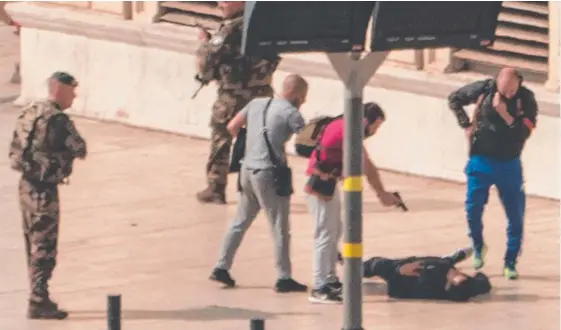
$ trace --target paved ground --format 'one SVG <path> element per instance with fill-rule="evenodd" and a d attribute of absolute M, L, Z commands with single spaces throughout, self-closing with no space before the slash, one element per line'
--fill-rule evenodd
<path fill-rule="evenodd" d="M 229 197 L 232 203 L 226 206 L 201 206 L 193 201 L 193 195 L 201 186 L 207 142 L 171 135 L 78 119 L 76 123 L 89 142 L 91 156 L 85 161 L 77 164 L 71 185 L 61 188 L 63 214 L 59 263 L 52 288 L 60 303 L 72 310 L 72 316 L 66 323 L 28 322 L 23 317 L 26 304 L 26 276 L 23 248 L 15 190 L 17 175 L 9 170 L 5 156 L 0 158 L 0 208 L 4 214 L 0 234 L 0 259 L 3 263 L 0 279 L 0 328 L 4 330 L 39 329 L 105 329 L 105 295 L 117 292 L 123 295 L 125 329 L 247 329 L 248 318 L 258 316 L 267 318 L 267 329 L 339 329 L 341 322 L 341 306 L 311 306 L 304 295 L 278 296 L 270 289 L 275 279 L 270 231 L 262 214 L 256 221 L 239 253 L 233 272 L 242 287 L 236 290 L 221 290 L 206 279 L 214 263 L 225 226 L 235 210 L 235 194 L 231 186 Z M 370 329 L 501 329 L 552 330 L 559 328 L 559 263 L 558 202 L 529 199 L 526 243 L 520 267 L 523 278 L 518 282 L 507 282 L 500 277 L 505 223 L 503 214 L 493 196 L 486 218 L 486 233 L 491 249 L 487 271 L 496 287 L 492 295 L 476 303 L 464 305 L 412 302 L 388 302 L 383 295 L 384 285 L 371 282 L 365 284 L 365 328 Z M 401 191 L 410 205 L 411 213 L 381 209 L 370 190 L 365 192 L 364 231 L 366 255 L 404 256 L 410 254 L 443 254 L 467 243 L 461 208 L 464 188 L 460 185 L 384 173 L 388 187 Z M 295 277 L 307 283 L 311 281 L 312 225 L 307 214 L 301 189 L 297 189 L 292 206 L 292 253 Z M 12 124 L 17 114 L 15 109 L 5 106 L 0 109 L 0 155 L 5 155 Z M 302 186 L 304 162 L 292 158 L 297 188 Z"/>
<path fill-rule="evenodd" d="M 77 118 L 77 125 L 89 142 L 90 156 L 85 162 L 77 163 L 71 185 L 62 187 L 62 224 L 59 262 L 52 285 L 54 296 L 73 313 L 65 322 L 32 322 L 25 319 L 27 288 L 23 246 L 16 192 L 17 175 L 8 169 L 7 146 L 17 111 L 1 99 L 16 96 L 17 88 L 3 83 L 11 73 L 14 54 L 4 56 L 17 41 L 0 28 L 0 208 L 2 212 L 0 238 L 0 330 L 97 330 L 105 329 L 106 294 L 123 294 L 124 329 L 229 329 L 248 329 L 248 318 L 266 317 L 268 330 L 305 329 L 341 329 L 342 307 L 309 305 L 304 294 L 277 296 L 271 288 L 275 279 L 270 231 L 262 214 L 256 220 L 239 252 L 233 272 L 240 285 L 237 290 L 222 290 L 206 279 L 214 264 L 225 227 L 235 210 L 234 186 L 230 187 L 230 204 L 226 206 L 202 206 L 194 202 L 194 193 L 202 186 L 204 162 L 208 147 L 207 142 Z M 428 302 L 394 302 L 386 300 L 383 283 L 370 281 L 364 284 L 364 325 L 365 329 L 432 329 L 494 329 L 554 330 L 559 328 L 559 202 L 529 199 L 524 253 L 519 266 L 523 278 L 517 282 L 507 282 L 501 276 L 501 259 L 505 243 L 505 219 L 494 194 L 486 215 L 486 236 L 490 246 L 489 261 L 486 269 L 496 288 L 492 294 L 474 303 L 460 305 Z M 381 208 L 370 190 L 364 193 L 364 234 L 366 255 L 403 256 L 413 254 L 444 254 L 467 244 L 462 209 L 463 187 L 459 185 L 384 173 L 384 180 L 389 188 L 401 191 L 412 211 L 406 214 Z M 307 214 L 302 192 L 304 162 L 292 158 L 297 190 L 292 207 L 292 258 L 295 278 L 307 283 L 311 282 L 312 224 Z"/>

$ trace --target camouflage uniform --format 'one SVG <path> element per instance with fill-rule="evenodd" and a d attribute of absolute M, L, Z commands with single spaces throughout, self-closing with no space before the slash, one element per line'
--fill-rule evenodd
<path fill-rule="evenodd" d="M 211 131 L 211 150 L 206 168 L 208 188 L 196 195 L 201 202 L 225 203 L 225 192 L 232 139 L 226 128 L 229 121 L 251 100 L 256 97 L 273 96 L 273 91 L 270 85 L 273 74 L 280 61 L 279 57 L 275 56 L 267 59 L 245 56 L 241 55 L 241 47 L 243 24 L 243 12 L 233 18 L 224 20 L 217 32 L 208 42 L 204 42 L 196 52 L 198 63 L 198 79 L 205 83 L 215 80 L 218 84 L 218 96 L 213 106 L 210 123 Z"/>
<path fill-rule="evenodd" d="M 22 174 L 19 184 L 19 199 L 23 220 L 23 227 L 31 292 L 30 297 L 29 318 L 65 318 L 67 313 L 59 310 L 56 304 L 50 300 L 48 289 L 48 281 L 51 277 L 56 263 L 59 220 L 59 202 L 57 185 L 66 181 L 72 170 L 72 166 L 74 158 L 86 158 L 86 144 L 67 115 L 63 113 L 56 103 L 48 101 L 31 104 L 23 110 L 17 121 L 9 151 L 12 168 Z"/>

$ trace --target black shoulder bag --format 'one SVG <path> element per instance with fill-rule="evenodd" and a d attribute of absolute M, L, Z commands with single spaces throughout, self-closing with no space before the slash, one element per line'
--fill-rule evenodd
<path fill-rule="evenodd" d="M 278 196 L 283 197 L 287 197 L 293 194 L 292 178 L 292 172 L 290 168 L 285 163 L 280 161 L 276 156 L 272 147 L 270 141 L 268 137 L 266 125 L 266 118 L 269 107 L 273 99 L 271 98 L 268 102 L 263 113 L 263 134 L 267 147 L 269 155 L 270 160 L 273 165 L 273 176 L 275 189 Z"/>
<path fill-rule="evenodd" d="M 240 172 L 241 168 L 241 162 L 245 155 L 246 138 L 247 134 L 247 128 L 241 127 L 237 135 L 233 146 L 231 158 L 228 171 L 230 173 L 236 173 Z"/>
<path fill-rule="evenodd" d="M 321 163 L 320 154 L 322 148 L 320 144 L 323 134 L 325 127 L 318 133 L 322 133 L 317 137 L 315 148 L 315 169 L 320 172 L 328 174 L 329 176 L 326 180 L 322 179 L 320 175 L 316 174 L 312 174 L 309 178 L 307 184 L 306 182 L 305 191 L 310 194 L 314 195 L 326 201 L 330 201 L 333 197 L 338 180 L 332 175 L 336 173 L 336 169 L 329 169 L 323 168 Z"/>

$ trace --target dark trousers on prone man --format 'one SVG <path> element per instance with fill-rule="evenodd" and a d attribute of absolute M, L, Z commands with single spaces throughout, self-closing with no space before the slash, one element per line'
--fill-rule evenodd
<path fill-rule="evenodd" d="M 488 202 L 490 186 L 495 185 L 507 218 L 507 246 L 504 258 L 503 275 L 509 279 L 518 279 L 516 265 L 522 244 L 526 201 L 522 166 L 520 157 L 525 143 L 536 124 L 538 109 L 533 93 L 522 85 L 522 77 L 512 68 L 503 68 L 496 79 L 490 79 L 469 84 L 452 93 L 449 97 L 450 106 L 457 118 L 460 126 L 465 129 L 469 140 L 470 154 L 465 170 L 467 181 L 467 190 L 465 204 L 465 209 L 470 237 L 474 248 L 473 267 L 478 270 L 484 266 L 487 247 L 484 240 L 482 219 L 485 206 Z M 472 122 L 467 115 L 463 107 L 475 103 L 476 107 Z"/>

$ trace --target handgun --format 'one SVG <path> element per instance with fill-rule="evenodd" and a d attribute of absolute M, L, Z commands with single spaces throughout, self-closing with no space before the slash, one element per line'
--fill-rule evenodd
<path fill-rule="evenodd" d="M 401 211 L 407 212 L 408 210 L 408 209 L 403 200 L 399 192 L 394 192 L 393 194 L 398 200 L 397 204 L 396 202 L 396 207 L 397 207 L 403 210 Z"/>

